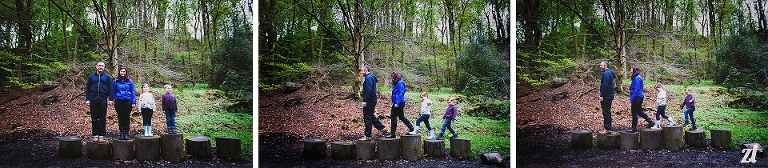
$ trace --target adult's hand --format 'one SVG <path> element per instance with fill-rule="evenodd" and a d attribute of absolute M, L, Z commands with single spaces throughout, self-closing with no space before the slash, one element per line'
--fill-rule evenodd
<path fill-rule="evenodd" d="M 114 101 L 109 101 L 106 103 L 110 106 L 114 105 Z"/>
<path fill-rule="evenodd" d="M 88 106 L 90 106 L 90 101 L 85 101 L 85 104 Z"/>
<path fill-rule="evenodd" d="M 395 102 L 394 107 L 399 107 L 398 104 L 397 105 Z"/>
<path fill-rule="evenodd" d="M 362 102 L 362 107 L 364 107 L 368 104 L 366 102 Z"/>
<path fill-rule="evenodd" d="M 599 101 L 602 102 L 603 102 L 603 97 L 599 97 Z"/>
<path fill-rule="evenodd" d="M 132 108 L 136 108 L 136 104 L 132 104 Z"/>

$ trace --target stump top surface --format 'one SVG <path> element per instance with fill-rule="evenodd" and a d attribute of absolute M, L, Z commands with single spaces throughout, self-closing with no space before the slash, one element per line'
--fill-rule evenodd
<path fill-rule="evenodd" d="M 354 141 L 355 144 L 359 143 L 372 144 L 376 142 L 377 141 Z"/>
<path fill-rule="evenodd" d="M 219 139 L 230 140 L 240 140 L 240 138 L 226 137 L 215 137 L 215 139 Z M 323 141 L 325 141 L 324 139 Z"/>
<path fill-rule="evenodd" d="M 346 145 L 353 145 L 353 142 L 349 141 L 337 141 L 335 142 L 331 142 L 331 144 Z"/>
<path fill-rule="evenodd" d="M 60 137 L 59 140 L 64 141 L 78 141 L 83 139 L 81 137 L 71 136 L 62 136 L 64 137 Z"/>
<path fill-rule="evenodd" d="M 716 132 L 731 132 L 731 130 L 717 129 L 712 129 L 709 131 Z"/>
<path fill-rule="evenodd" d="M 162 137 L 166 136 L 173 137 L 181 136 L 183 137 L 184 135 L 180 133 L 175 134 L 161 133 L 162 134 L 158 134 Z"/>
<path fill-rule="evenodd" d="M 101 142 L 91 141 L 86 142 L 89 144 L 109 144 L 110 142 L 110 140 L 105 140 Z"/>
<path fill-rule="evenodd" d="M 119 140 L 114 140 L 112 141 L 119 142 L 124 142 L 129 143 L 135 141 L 132 139 L 125 140 L 121 140 L 117 139 Z"/>
<path fill-rule="evenodd" d="M 445 142 L 443 140 L 431 139 L 432 140 L 428 139 L 423 140 L 426 142 Z"/>
<path fill-rule="evenodd" d="M 686 132 L 693 133 L 701 133 L 706 131 L 702 129 L 698 129 L 697 127 L 697 129 L 690 131 L 692 130 L 686 130 Z"/>
<path fill-rule="evenodd" d="M 671 128 L 683 128 L 680 126 L 662 126 L 662 129 Z"/>
<path fill-rule="evenodd" d="M 625 130 L 626 131 L 619 131 L 620 134 L 637 134 L 640 132 L 637 131 L 633 132 L 629 132 Z"/>
<path fill-rule="evenodd" d="M 397 136 L 393 138 L 381 138 L 378 140 L 383 141 L 399 141 L 400 137 L 398 136 Z"/>
<path fill-rule="evenodd" d="M 618 133 L 616 132 L 609 132 L 611 133 L 607 132 L 602 132 L 598 133 L 598 135 L 605 136 L 618 136 Z"/>
<path fill-rule="evenodd" d="M 204 136 L 187 136 L 186 139 L 193 141 L 210 141 L 210 137 Z"/>
<path fill-rule="evenodd" d="M 584 134 L 591 133 L 593 132 L 589 130 L 577 129 L 576 130 L 572 130 L 571 132 L 577 134 Z"/>
<path fill-rule="evenodd" d="M 658 129 L 641 129 L 640 132 L 659 132 L 662 130 Z"/>
<path fill-rule="evenodd" d="M 420 137 L 420 135 L 409 135 L 405 134 L 407 135 L 401 135 L 401 137 Z"/>
<path fill-rule="evenodd" d="M 138 139 L 145 140 L 152 139 L 158 139 L 161 137 L 157 136 L 139 136 L 135 138 Z"/>
<path fill-rule="evenodd" d="M 308 138 L 303 140 L 306 142 L 326 142 L 326 140 L 317 138 Z M 218 139 L 221 137 L 215 137 Z"/>
<path fill-rule="evenodd" d="M 466 141 L 470 141 L 470 139 L 464 138 L 453 138 L 450 140 L 455 140 Z"/>

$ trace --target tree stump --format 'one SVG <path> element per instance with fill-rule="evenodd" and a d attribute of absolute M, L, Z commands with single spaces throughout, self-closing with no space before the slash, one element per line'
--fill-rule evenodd
<path fill-rule="evenodd" d="M 376 146 L 376 141 L 356 141 L 354 147 L 355 145 L 355 151 L 356 159 L 361 160 L 371 160 L 375 159 L 376 155 L 376 150 L 375 152 Z"/>
<path fill-rule="evenodd" d="M 567 84 L 567 83 L 569 79 L 565 78 L 552 78 L 552 80 L 550 82 L 550 88 L 557 88 L 566 84 Z"/>
<path fill-rule="evenodd" d="M 686 131 L 685 134 L 685 142 L 688 146 L 693 147 L 702 148 L 707 147 L 706 136 L 706 131 L 702 129 L 695 129 L 697 130 L 690 131 Z"/>
<path fill-rule="evenodd" d="M 209 159 L 212 157 L 211 150 L 211 145 L 210 138 L 206 136 L 189 136 L 185 138 L 185 143 L 186 151 L 190 156 L 190 157 L 198 159 Z"/>
<path fill-rule="evenodd" d="M 467 139 L 459 138 L 454 138 L 450 139 L 450 152 L 452 157 L 460 159 L 468 159 L 471 151 L 471 140 Z"/>
<path fill-rule="evenodd" d="M 160 138 L 157 136 L 153 136 L 147 137 L 143 136 L 139 136 L 134 139 L 136 155 L 135 156 L 137 161 L 156 161 L 160 159 Z"/>
<path fill-rule="evenodd" d="M 118 160 L 131 160 L 135 159 L 134 146 L 134 140 L 116 140 L 112 141 L 113 157 L 113 159 Z"/>
<path fill-rule="evenodd" d="M 287 93 L 292 93 L 302 88 L 303 86 L 303 84 L 290 82 L 286 82 L 283 87 L 283 93 L 289 94 Z"/>
<path fill-rule="evenodd" d="M 241 151 L 241 140 L 238 138 L 221 137 L 217 137 L 215 138 L 217 146 L 216 149 L 217 156 L 218 158 L 230 161 L 235 161 L 239 160 Z"/>
<path fill-rule="evenodd" d="M 419 135 L 402 135 L 400 141 L 400 146 L 401 158 L 406 160 L 413 161 L 420 159 L 423 153 L 422 151 L 420 141 L 421 143 L 421 136 Z"/>
<path fill-rule="evenodd" d="M 731 138 L 731 131 L 729 130 L 710 130 L 711 132 L 711 140 L 712 144 L 711 144 L 713 148 L 717 148 L 721 149 L 726 150 L 731 148 L 732 139 Z"/>
<path fill-rule="evenodd" d="M 682 128 L 683 127 L 677 126 L 669 126 L 665 127 L 662 127 L 662 145 L 665 149 L 673 151 L 678 151 L 684 148 L 685 147 L 683 139 Z M 686 136 L 687 138 L 687 134 L 686 132 Z"/>
<path fill-rule="evenodd" d="M 161 134 L 160 133 L 161 157 L 162 159 L 168 161 L 176 163 L 181 161 L 186 154 L 184 149 L 184 138 L 183 134 L 170 134 L 165 133 Z"/>
<path fill-rule="evenodd" d="M 444 140 L 431 140 L 425 139 L 424 142 L 424 153 L 425 153 L 427 157 L 438 158 L 444 158 L 446 157 L 445 144 Z"/>
<path fill-rule="evenodd" d="M 597 136 L 597 148 L 600 149 L 605 149 L 610 150 L 619 148 L 619 137 L 617 133 L 613 132 L 609 133 L 598 133 Z"/>
<path fill-rule="evenodd" d="M 54 89 L 59 86 L 59 82 L 53 81 L 43 81 L 41 85 L 41 91 L 44 92 L 49 91 L 53 89 Z"/>
<path fill-rule="evenodd" d="M 620 143 L 620 149 L 623 150 L 632 150 L 637 149 L 638 145 L 638 132 L 632 132 L 620 131 L 619 135 Z"/>
<path fill-rule="evenodd" d="M 397 137 L 393 138 L 382 138 L 378 141 L 377 146 L 378 151 L 377 155 L 379 160 L 395 160 L 400 158 L 400 137 Z"/>
<path fill-rule="evenodd" d="M 649 129 L 642 129 L 640 132 L 640 148 L 643 150 L 653 150 L 661 148 L 662 144 L 661 142 L 662 140 L 662 134 L 661 130 Z"/>
<path fill-rule="evenodd" d="M 327 155 L 326 151 L 327 147 L 326 143 L 327 141 L 323 139 L 313 138 L 309 138 L 304 140 L 303 157 L 305 159 L 322 159 L 326 157 Z"/>
<path fill-rule="evenodd" d="M 97 142 L 92 141 L 88 141 L 87 144 L 87 155 L 88 159 L 97 160 L 102 160 L 111 159 L 112 157 L 112 151 L 111 144 L 109 141 Z"/>
<path fill-rule="evenodd" d="M 579 130 L 575 130 L 571 131 L 571 148 L 574 149 L 588 149 L 593 147 L 592 140 L 592 131 L 587 130 L 583 130 L 577 129 Z"/>
<path fill-rule="evenodd" d="M 346 142 L 331 142 L 331 147 L 330 145 L 331 151 L 331 157 L 332 159 L 341 160 L 353 160 L 356 156 L 355 147 L 353 143 L 348 141 L 344 141 Z"/>
<path fill-rule="evenodd" d="M 59 138 L 58 149 L 58 157 L 61 158 L 69 158 L 73 159 L 82 157 L 83 154 L 82 149 L 82 138 L 73 136 L 64 136 Z"/>
<path fill-rule="evenodd" d="M 504 161 L 503 157 L 500 154 L 496 153 L 488 153 L 484 154 L 478 154 L 478 158 L 482 159 L 481 160 L 481 163 L 489 165 L 493 164 L 496 165 L 503 165 Z"/>

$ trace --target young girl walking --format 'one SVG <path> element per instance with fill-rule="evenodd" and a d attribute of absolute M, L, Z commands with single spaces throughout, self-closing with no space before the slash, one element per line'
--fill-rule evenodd
<path fill-rule="evenodd" d="M 654 129 L 660 129 L 660 115 L 669 122 L 669 126 L 674 126 L 675 124 L 674 120 L 666 115 L 665 111 L 667 104 L 667 93 L 663 87 L 661 83 L 657 83 L 655 87 L 656 88 L 658 92 L 656 102 L 657 108 L 655 126 L 651 128 Z"/>
<path fill-rule="evenodd" d="M 151 123 L 152 115 L 156 107 L 154 96 L 149 92 L 149 86 L 148 84 L 144 84 L 142 85 L 142 89 L 143 93 L 140 95 L 139 102 L 139 108 L 140 106 L 143 122 L 144 132 L 144 136 L 155 136 L 152 134 Z"/>
<path fill-rule="evenodd" d="M 435 138 L 434 134 L 434 130 L 430 127 L 429 121 L 431 114 L 430 112 L 432 103 L 428 96 L 427 92 L 422 92 L 421 95 L 422 100 L 421 107 L 420 112 L 421 110 L 420 116 L 416 121 L 416 125 L 414 131 L 409 133 L 409 134 L 414 135 L 419 134 L 420 124 L 421 120 L 425 123 L 426 127 L 430 134 L 429 135 L 428 139 L 433 139 Z"/>

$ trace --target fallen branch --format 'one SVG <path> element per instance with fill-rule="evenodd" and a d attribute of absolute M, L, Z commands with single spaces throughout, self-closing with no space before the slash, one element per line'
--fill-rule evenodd
<path fill-rule="evenodd" d="M 588 93 L 596 89 L 597 89 L 597 87 L 593 87 L 593 88 L 587 91 L 582 93 L 578 96 L 576 97 L 578 98 L 574 99 L 574 103 L 575 102 L 582 97 Z"/>
<path fill-rule="evenodd" d="M 307 107 L 307 109 L 311 108 L 311 107 L 317 103 L 317 102 L 326 98 L 332 94 L 328 94 L 326 95 L 314 100 L 312 104 L 309 104 L 311 105 Z"/>
<path fill-rule="evenodd" d="M 10 99 L 5 100 L 4 102 L 0 103 L 0 105 L 2 105 L 9 102 L 19 98 L 22 96 L 20 95 L 16 95 L 16 96 Z"/>
<path fill-rule="evenodd" d="M 69 104 L 68 103 L 69 103 L 74 99 L 83 95 L 84 94 L 86 93 L 84 92 L 82 92 L 78 94 L 73 96 L 70 94 L 71 97 L 69 97 L 67 102 L 66 101 L 65 106 Z"/>

